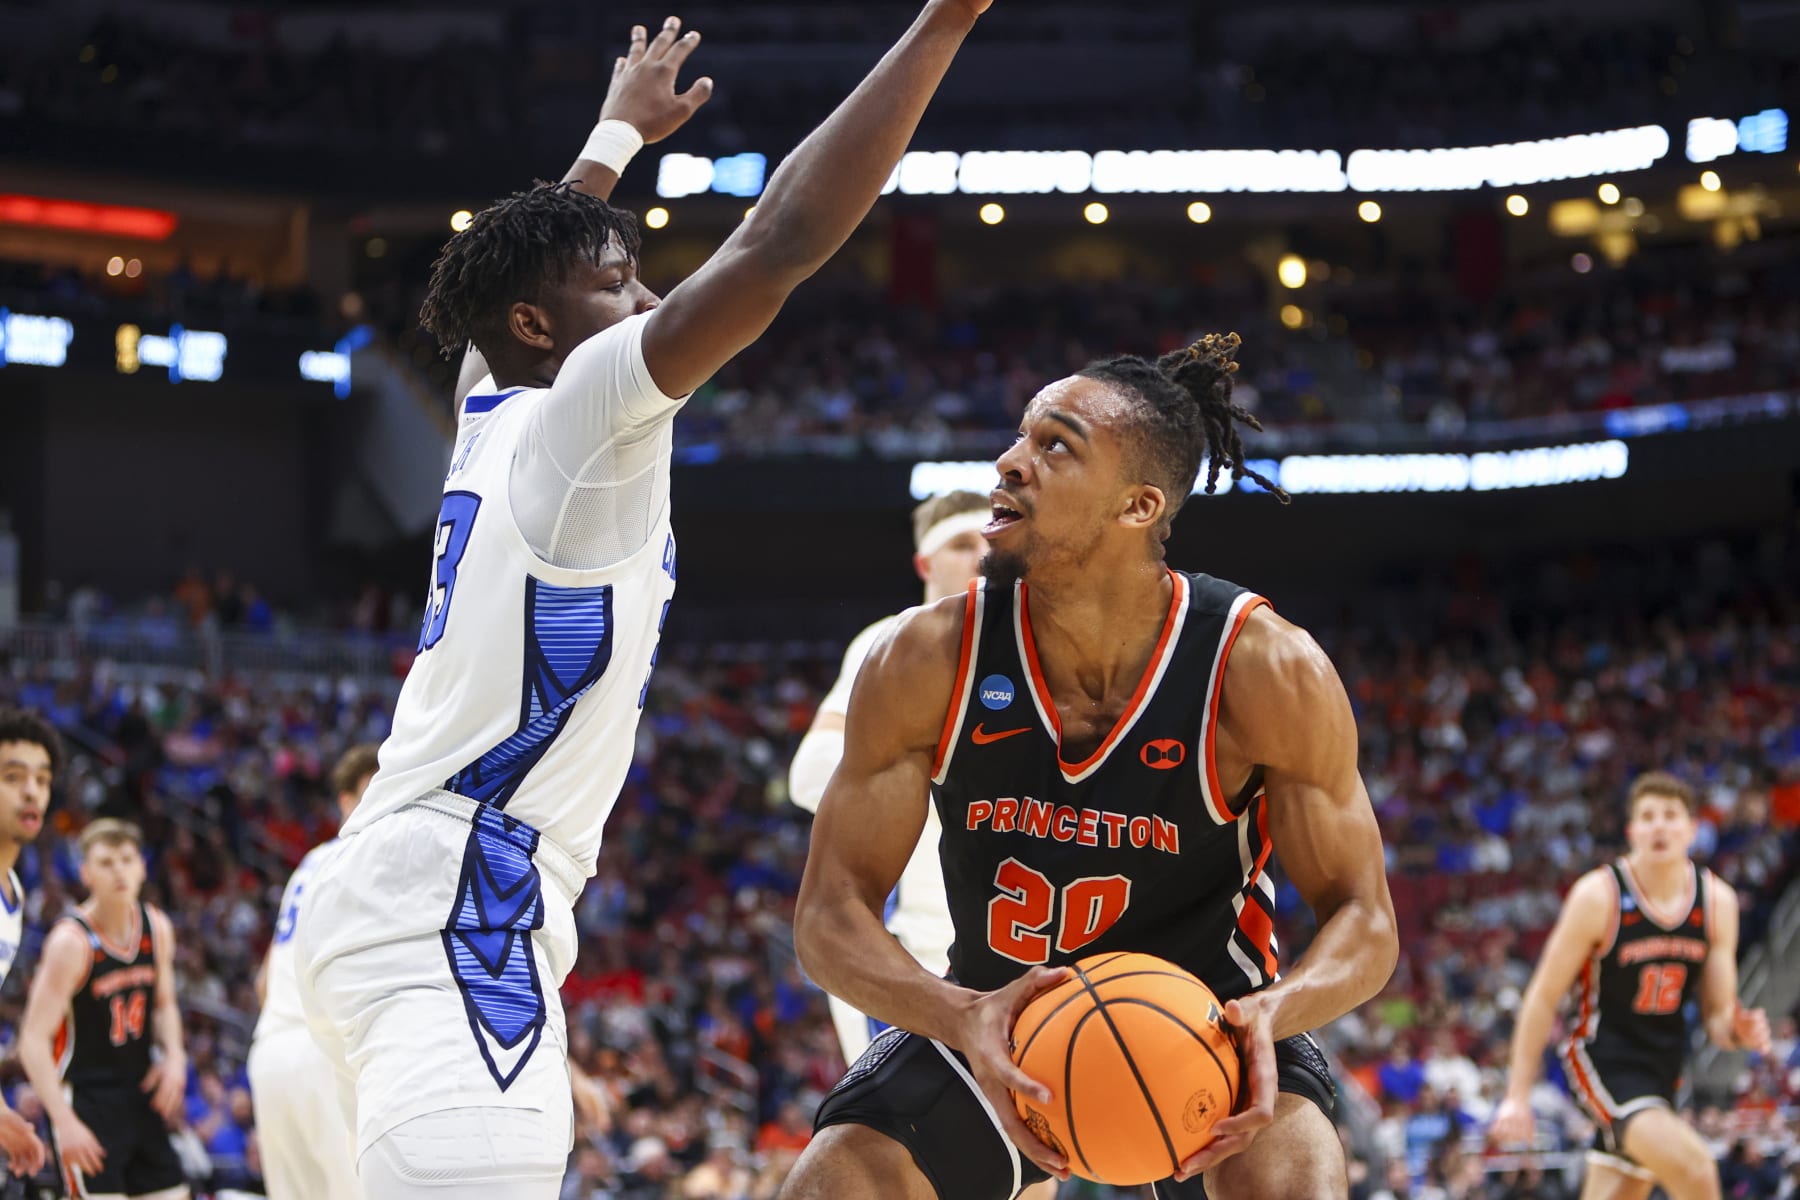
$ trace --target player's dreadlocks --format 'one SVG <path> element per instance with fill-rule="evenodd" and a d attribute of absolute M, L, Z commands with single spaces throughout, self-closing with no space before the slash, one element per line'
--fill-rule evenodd
<path fill-rule="evenodd" d="M 470 340 L 491 350 L 501 346 L 510 305 L 520 301 L 536 302 L 544 286 L 562 283 L 579 256 L 597 264 L 610 241 L 615 241 L 634 262 L 640 250 L 640 236 L 635 216 L 567 183 L 539 183 L 529 190 L 515 193 L 475 215 L 468 228 L 450 238 L 435 263 L 419 320 L 436 337 L 445 356 L 460 355 Z"/>
<path fill-rule="evenodd" d="M 1155 362 L 1129 355 L 1102 360 L 1080 372 L 1080 376 L 1112 384 L 1142 399 L 1142 418 L 1136 431 L 1144 476 L 1163 490 L 1170 504 L 1163 531 L 1192 491 L 1203 457 L 1208 463 L 1205 492 L 1214 493 L 1222 469 L 1228 467 L 1260 484 L 1285 504 L 1291 499 L 1284 490 L 1246 464 L 1238 423 L 1262 431 L 1256 416 L 1232 401 L 1232 377 L 1239 367 L 1234 357 L 1242 341 L 1236 333 L 1207 335 L 1186 349 L 1164 355 Z"/>

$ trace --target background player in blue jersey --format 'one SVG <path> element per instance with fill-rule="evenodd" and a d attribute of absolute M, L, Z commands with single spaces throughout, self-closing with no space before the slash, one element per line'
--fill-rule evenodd
<path fill-rule="evenodd" d="M 1739 910 L 1734 889 L 1689 858 L 1696 831 L 1693 787 L 1673 775 L 1655 771 L 1636 778 L 1628 792 L 1627 856 L 1583 875 L 1571 889 L 1521 1003 L 1512 1042 L 1507 1093 L 1495 1116 L 1491 1137 L 1500 1144 L 1529 1143 L 1535 1122 L 1529 1102 L 1560 998 L 1576 992 L 1571 1030 L 1560 1052 L 1572 1091 L 1598 1127 L 1582 1193 L 1583 1200 L 1647 1200 L 1656 1184 L 1676 1200 L 1713 1200 L 1720 1195 L 1719 1171 L 1701 1135 L 1677 1115 L 1673 1101 L 1689 1050 L 1688 1006 L 1697 999 L 1705 1034 L 1720 1048 L 1770 1053 L 1770 1028 L 1765 1012 L 1738 1003 L 1737 953 Z"/>
<path fill-rule="evenodd" d="M 22 943 L 24 894 L 15 868 L 22 848 L 39 836 L 48 806 L 53 775 L 63 759 L 62 741 L 53 727 L 35 714 L 14 708 L 0 708 L 0 981 L 4 980 L 15 964 Z M 0 1149 L 6 1156 L 6 1168 L 15 1175 L 33 1175 L 42 1167 L 47 1153 L 33 1126 L 0 1101 Z"/>
<path fill-rule="evenodd" d="M 687 395 L 766 329 L 789 294 L 841 247 L 880 195 L 938 84 L 989 0 L 933 0 L 866 80 L 775 172 L 756 210 L 703 266 L 662 300 L 639 280 L 636 222 L 589 189 L 657 132 L 602 120 L 571 179 L 519 194 L 483 210 L 442 251 L 421 318 L 449 349 L 474 343 L 491 374 L 466 396 L 444 488 L 426 617 L 377 772 L 300 915 L 295 942 L 309 1027 L 354 1086 L 360 1178 L 370 1198 L 549 1197 L 557 1193 L 572 1134 L 564 1018 L 557 992 L 574 959 L 573 901 L 595 866 L 603 825 L 631 763 L 636 728 L 677 574 L 668 495 L 673 419 Z M 672 93 L 676 69 L 699 40 L 671 17 L 654 40 L 640 37 L 618 74 L 649 73 Z M 679 96 L 665 133 L 704 99 L 705 88 Z"/>
<path fill-rule="evenodd" d="M 1343 1198 L 1349 1190 L 1328 1069 L 1307 1033 L 1372 998 L 1391 975 L 1399 948 L 1380 835 L 1358 768 L 1356 724 L 1338 674 L 1312 639 L 1241 587 L 1168 568 L 1163 543 L 1206 458 L 1209 489 L 1227 466 L 1247 476 L 1230 386 L 1236 338 L 1211 338 L 1161 360 L 1111 359 L 1045 388 L 1026 409 L 1016 444 L 1000 458 L 983 582 L 961 597 L 908 612 L 869 657 L 851 697 L 844 757 L 820 808 L 795 917 L 798 954 L 822 987 L 908 1034 L 885 1033 L 820 1108 L 818 1133 L 782 1194 L 788 1199 L 1005 1200 L 1027 1182 L 1068 1172 L 1068 1159 L 1027 1130 L 1008 1094 L 1048 1097 L 1010 1061 L 1010 1027 L 1025 1002 L 1067 975 L 1063 964 L 1108 950 L 1152 952 L 1189 968 L 1226 1000 L 1225 1017 L 1241 1031 L 1248 1083 L 1241 1111 L 1219 1123 L 1216 1140 L 1157 1187 L 1163 1198 L 1208 1194 L 1215 1200 Z M 921 969 L 881 927 L 882 907 L 924 824 L 928 792 L 941 817 L 943 871 L 956 933 L 949 981 Z M 1267 868 L 1271 846 L 1319 925 L 1308 953 L 1287 976 L 1279 973 Z"/>

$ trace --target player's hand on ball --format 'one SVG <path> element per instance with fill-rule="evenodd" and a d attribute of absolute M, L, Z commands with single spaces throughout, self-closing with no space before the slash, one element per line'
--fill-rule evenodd
<path fill-rule="evenodd" d="M 171 1127 L 182 1115 L 186 1078 L 186 1065 L 185 1060 L 166 1058 L 152 1064 L 141 1084 L 141 1090 L 150 1095 L 151 1106 Z"/>
<path fill-rule="evenodd" d="M 680 69 L 701 40 L 698 31 L 682 33 L 680 18 L 670 16 L 654 39 L 649 39 L 644 26 L 633 26 L 629 54 L 616 60 L 612 80 L 600 114 L 600 120 L 621 120 L 633 126 L 648 144 L 662 141 L 680 128 L 713 94 L 713 80 L 706 76 L 695 81 L 685 92 L 677 93 L 675 89 Z"/>
<path fill-rule="evenodd" d="M 98 1174 L 103 1170 L 106 1152 L 90 1129 L 77 1118 L 72 1115 L 55 1125 L 55 1136 L 64 1162 L 88 1175 Z"/>
<path fill-rule="evenodd" d="M 31 1123 L 10 1109 L 0 1107 L 0 1151 L 4 1151 L 7 1159 L 7 1168 L 12 1174 L 23 1177 L 33 1176 L 43 1167 L 46 1157 L 45 1148 Z"/>
<path fill-rule="evenodd" d="M 1261 1130 L 1273 1122 L 1278 1080 L 1270 1013 L 1259 997 L 1253 995 L 1229 1001 L 1223 1009 L 1224 1020 L 1237 1031 L 1245 1084 L 1243 1098 L 1237 1111 L 1213 1126 L 1214 1138 L 1205 1148 L 1182 1164 L 1175 1177 L 1179 1182 L 1201 1175 L 1222 1161 L 1247 1149 Z"/>
<path fill-rule="evenodd" d="M 1497 1108 L 1490 1127 L 1489 1138 L 1496 1147 L 1519 1146 L 1529 1146 L 1533 1141 L 1535 1129 L 1535 1118 L 1528 1100 L 1507 1096 Z"/>
<path fill-rule="evenodd" d="M 1039 994 L 1062 983 L 1071 975 L 1068 968 L 1034 968 L 998 991 L 983 994 L 968 1008 L 959 1047 L 969 1061 L 970 1070 L 1015 1146 L 1036 1164 L 1056 1178 L 1066 1180 L 1069 1175 L 1068 1159 L 1037 1138 L 1020 1118 L 1011 1094 L 1015 1092 L 1046 1104 L 1050 1099 L 1049 1088 L 1026 1075 L 1011 1059 L 1011 1033 L 1020 1012 Z"/>
<path fill-rule="evenodd" d="M 1734 1012 L 1732 1022 L 1733 1039 L 1738 1047 L 1765 1056 L 1771 1055 L 1773 1050 L 1770 1026 L 1765 1010 L 1759 1008 L 1749 1009 L 1739 1006 Z"/>

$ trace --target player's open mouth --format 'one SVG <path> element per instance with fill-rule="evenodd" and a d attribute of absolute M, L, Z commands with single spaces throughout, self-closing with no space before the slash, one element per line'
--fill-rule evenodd
<path fill-rule="evenodd" d="M 1001 494 L 996 492 L 996 497 L 992 502 L 992 521 L 980 531 L 985 536 L 992 536 L 1008 527 L 1025 519 L 1023 513 L 998 499 Z"/>

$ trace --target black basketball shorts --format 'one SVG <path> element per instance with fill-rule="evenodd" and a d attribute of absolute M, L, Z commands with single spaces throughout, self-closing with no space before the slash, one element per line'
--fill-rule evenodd
<path fill-rule="evenodd" d="M 75 1088 L 71 1101 L 76 1115 L 94 1134 L 106 1152 L 102 1172 L 88 1176 L 69 1165 L 55 1146 L 57 1168 L 64 1178 L 71 1197 L 105 1194 L 142 1195 L 186 1185 L 187 1179 L 165 1123 L 151 1106 L 149 1097 L 135 1086 L 97 1087 L 91 1085 Z"/>
<path fill-rule="evenodd" d="M 815 1131 L 844 1123 L 872 1128 L 904 1145 L 941 1200 L 1008 1200 L 1024 1187 L 1045 1180 L 1048 1176 L 1012 1144 L 973 1078 L 963 1055 L 934 1040 L 891 1028 L 877 1037 L 823 1102 L 815 1120 Z M 1303 1035 L 1276 1043 L 1279 1091 L 1304 1097 L 1330 1116 L 1335 1109 L 1335 1084 L 1323 1054 L 1310 1036 Z M 1205 1193 L 1200 1179 L 1183 1183 L 1165 1182 L 1156 1186 L 1158 1200 L 1203 1200 Z"/>
<path fill-rule="evenodd" d="M 1586 1045 L 1575 1043 L 1564 1046 L 1561 1057 L 1570 1090 L 1589 1117 L 1597 1124 L 1594 1151 L 1630 1163 L 1621 1147 L 1626 1124 L 1635 1116 L 1650 1108 L 1674 1109 L 1674 1095 L 1679 1084 L 1679 1058 L 1675 1068 L 1642 1056 L 1593 1055 Z"/>

